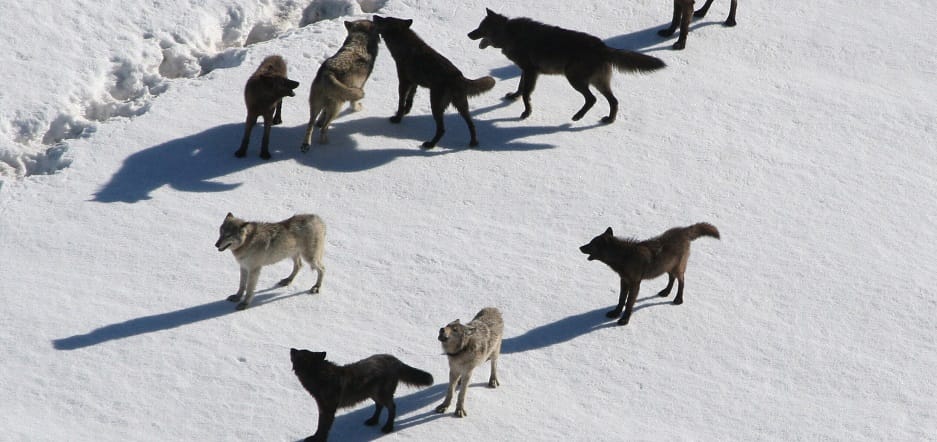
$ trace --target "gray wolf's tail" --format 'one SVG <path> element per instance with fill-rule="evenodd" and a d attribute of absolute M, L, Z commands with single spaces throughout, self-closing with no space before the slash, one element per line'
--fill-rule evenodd
<path fill-rule="evenodd" d="M 400 372 L 400 380 L 409 385 L 414 386 L 428 386 L 433 385 L 434 381 L 432 375 L 429 373 L 404 364 L 403 363 Z"/>
<path fill-rule="evenodd" d="M 689 239 L 694 240 L 701 236 L 707 236 L 716 238 L 720 240 L 720 236 L 719 232 L 715 226 L 711 224 L 703 222 L 695 224 L 686 228 L 688 233 Z"/>
<path fill-rule="evenodd" d="M 612 48 L 608 48 L 607 55 L 607 60 L 618 70 L 623 72 L 628 71 L 634 72 L 641 71 L 654 71 L 665 67 L 666 65 L 663 61 L 655 57 L 636 52 Z"/>
<path fill-rule="evenodd" d="M 495 84 L 495 79 L 490 76 L 487 76 L 472 80 L 467 79 L 465 80 L 466 88 L 466 92 L 468 96 L 477 96 L 492 89 Z"/>
<path fill-rule="evenodd" d="M 354 101 L 361 100 L 364 96 L 364 92 L 362 88 L 350 87 L 341 82 L 332 72 L 326 74 L 326 78 L 325 79 L 332 87 L 326 89 L 328 95 L 330 95 L 335 98 L 345 101 Z"/>

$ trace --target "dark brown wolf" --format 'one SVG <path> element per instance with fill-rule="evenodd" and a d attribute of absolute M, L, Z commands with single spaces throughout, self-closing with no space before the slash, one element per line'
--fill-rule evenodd
<path fill-rule="evenodd" d="M 668 28 L 658 31 L 659 35 L 667 37 L 672 36 L 679 25 L 680 33 L 677 42 L 673 45 L 673 49 L 680 50 L 684 49 L 689 30 L 689 24 L 692 19 L 691 15 L 698 18 L 704 17 L 707 13 L 713 1 L 714 0 L 707 0 L 702 8 L 694 12 L 693 11 L 694 0 L 674 0 L 673 16 L 671 25 Z M 730 11 L 724 25 L 728 27 L 736 26 L 736 18 L 737 0 L 731 0 Z"/>
<path fill-rule="evenodd" d="M 487 14 L 477 28 L 469 33 L 468 37 L 473 40 L 481 39 L 479 47 L 483 49 L 489 46 L 501 49 L 502 53 L 521 69 L 521 78 L 517 91 L 506 95 L 506 99 L 512 100 L 523 97 L 524 109 L 521 118 L 527 118 L 531 113 L 530 97 L 540 74 L 564 74 L 574 89 L 583 95 L 585 102 L 581 109 L 571 118 L 575 121 L 579 121 L 595 103 L 597 98 L 590 92 L 590 85 L 596 88 L 608 101 L 611 113 L 602 119 L 602 123 L 611 123 L 617 118 L 618 102 L 610 86 L 612 67 L 620 71 L 652 71 L 665 67 L 665 63 L 659 59 L 640 53 L 611 48 L 598 38 L 588 34 L 541 23 L 528 18 L 509 18 L 487 9 Z"/>
<path fill-rule="evenodd" d="M 273 55 L 265 58 L 259 67 L 251 76 L 246 83 L 244 92 L 247 114 L 245 130 L 240 147 L 234 154 L 238 157 L 245 157 L 252 129 L 260 115 L 264 117 L 264 131 L 262 141 L 260 157 L 266 160 L 270 158 L 269 147 L 269 139 L 271 127 L 282 122 L 281 115 L 282 97 L 295 96 L 293 89 L 298 87 L 299 83 L 287 78 L 287 65 L 280 55 Z"/>
<path fill-rule="evenodd" d="M 393 397 L 399 382 L 414 386 L 429 386 L 433 384 L 433 377 L 428 373 L 405 364 L 395 357 L 387 354 L 374 355 L 357 362 L 342 367 L 325 360 L 327 353 L 293 349 L 289 350 L 293 368 L 295 374 L 303 386 L 315 399 L 319 408 L 318 425 L 316 433 L 304 440 L 309 441 L 326 441 L 338 408 L 349 407 L 370 398 L 375 402 L 375 413 L 363 423 L 370 426 L 378 424 L 381 411 L 386 407 L 388 411 L 388 418 L 381 430 L 385 433 L 392 433 L 396 414 L 396 408 Z"/>
<path fill-rule="evenodd" d="M 390 121 L 398 124 L 404 115 L 409 113 L 417 86 L 429 88 L 432 114 L 435 121 L 436 131 L 432 139 L 423 143 L 422 148 L 432 148 L 437 144 L 445 131 L 443 113 L 450 104 L 454 106 L 467 124 L 471 137 L 469 145 L 473 147 L 478 145 L 476 130 L 468 109 L 468 97 L 478 95 L 493 88 L 495 81 L 493 77 L 487 76 L 473 80 L 466 79 L 458 68 L 427 44 L 410 28 L 413 21 L 390 17 L 373 16 L 373 19 L 381 36 L 395 61 L 399 83 L 398 91 L 399 95 L 398 109 Z"/>
<path fill-rule="evenodd" d="M 717 228 L 710 223 L 699 223 L 691 226 L 673 228 L 656 237 L 642 241 L 614 237 L 611 226 L 602 234 L 594 238 L 587 244 L 580 247 L 581 252 L 588 255 L 588 260 L 598 260 L 606 264 L 620 276 L 620 296 L 616 308 L 606 313 L 606 317 L 613 318 L 621 316 L 617 323 L 624 326 L 628 323 L 639 291 L 641 280 L 655 278 L 665 273 L 669 276 L 669 283 L 657 296 L 667 297 L 672 290 L 674 279 L 678 281 L 677 293 L 673 303 L 678 305 L 683 303 L 684 276 L 689 255 L 691 241 L 701 236 L 721 238 Z"/>

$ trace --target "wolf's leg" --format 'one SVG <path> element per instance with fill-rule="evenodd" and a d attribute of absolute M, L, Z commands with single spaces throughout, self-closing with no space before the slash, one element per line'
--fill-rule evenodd
<path fill-rule="evenodd" d="M 737 25 L 735 16 L 737 7 L 737 0 L 732 0 L 731 3 L 729 15 L 724 23 L 724 25 L 729 27 L 733 27 Z"/>
<path fill-rule="evenodd" d="M 677 294 L 672 304 L 679 305 L 683 303 L 684 276 L 683 272 L 677 275 L 678 285 Z"/>
<path fill-rule="evenodd" d="M 310 101 L 310 117 L 304 136 L 303 142 L 301 146 L 301 151 L 305 153 L 309 150 L 312 142 L 312 137 L 316 126 L 322 128 L 321 123 L 322 115 L 320 115 L 322 110 L 319 104 L 311 98 Z"/>
<path fill-rule="evenodd" d="M 459 383 L 461 377 L 459 373 L 451 369 L 450 368 L 449 377 L 449 382 L 446 395 L 443 403 L 436 407 L 435 410 L 436 412 L 441 413 L 445 412 L 448 407 L 451 403 L 454 393 L 455 388 Z"/>
<path fill-rule="evenodd" d="M 309 291 L 310 294 L 314 294 L 319 293 L 321 287 L 325 272 L 325 268 L 321 261 L 311 260 L 307 258 L 307 262 L 309 262 L 312 269 L 316 270 L 317 276 L 316 281 L 314 285 Z"/>
<path fill-rule="evenodd" d="M 672 36 L 675 32 L 679 24 L 682 10 L 681 2 L 686 0 L 674 0 L 673 15 L 672 21 L 670 26 L 662 30 L 658 31 L 658 35 L 666 37 Z"/>
<path fill-rule="evenodd" d="M 465 121 L 468 127 L 470 134 L 470 140 L 469 147 L 475 147 L 480 143 L 478 143 L 475 126 L 469 111 L 467 97 L 463 96 L 453 97 L 453 104 L 454 106 Z"/>
<path fill-rule="evenodd" d="M 501 342 L 499 341 L 496 348 L 493 352 L 490 358 L 491 367 L 491 371 L 488 385 L 491 388 L 497 388 L 500 384 L 497 375 L 497 362 L 500 354 L 501 346 Z"/>
<path fill-rule="evenodd" d="M 274 115 L 273 116 L 272 125 L 277 125 L 282 124 L 281 111 L 282 103 L 282 99 L 277 101 Z"/>
<path fill-rule="evenodd" d="M 240 274 L 239 287 L 237 293 L 228 297 L 226 301 L 233 302 L 239 302 L 244 294 L 246 289 L 247 282 L 248 276 L 248 270 L 240 267 Z"/>
<path fill-rule="evenodd" d="M 662 297 L 667 297 L 671 291 L 674 283 L 675 277 L 674 273 L 668 273 L 669 280 L 667 286 L 657 294 L 657 296 Z"/>
<path fill-rule="evenodd" d="M 601 94 L 605 97 L 609 104 L 609 115 L 601 119 L 602 123 L 609 124 L 615 121 L 617 117 L 618 107 L 618 100 L 614 95 L 610 86 L 611 67 L 607 65 L 603 68 L 606 70 L 607 74 L 598 81 L 592 83 Z"/>
<path fill-rule="evenodd" d="M 242 301 L 236 305 L 236 310 L 243 310 L 247 308 L 250 304 L 254 296 L 255 290 L 257 284 L 261 269 L 259 266 L 258 268 L 254 269 L 250 269 L 248 272 L 248 277 L 246 293 Z"/>
<path fill-rule="evenodd" d="M 589 84 L 588 77 L 590 73 L 584 72 L 588 69 L 585 67 L 577 66 L 566 71 L 566 78 L 574 89 L 583 95 L 585 102 L 580 110 L 576 112 L 572 118 L 573 122 L 581 119 L 586 113 L 595 104 L 596 99 L 589 89 Z"/>
<path fill-rule="evenodd" d="M 528 118 L 532 112 L 531 99 L 531 95 L 535 87 L 539 73 L 535 70 L 529 70 L 522 74 L 521 82 L 519 88 L 525 108 L 520 117 L 522 119 Z"/>
<path fill-rule="evenodd" d="M 713 1 L 714 0 L 707 0 L 703 6 L 698 10 L 693 13 L 694 17 L 700 18 L 705 17 Z"/>
<path fill-rule="evenodd" d="M 286 286 L 290 285 L 295 277 L 298 273 L 301 267 L 302 263 L 300 256 L 297 255 L 293 257 L 293 268 L 290 274 L 285 278 L 278 282 L 278 286 Z"/>
<path fill-rule="evenodd" d="M 624 279 L 620 279 L 620 291 L 619 300 L 616 308 L 607 312 L 606 315 L 609 318 L 615 318 L 620 316 L 622 312 L 628 297 L 628 293 L 630 289 L 630 283 Z"/>
<path fill-rule="evenodd" d="M 383 409 L 383 405 L 375 399 L 375 410 L 372 416 L 364 422 L 365 425 L 370 426 L 374 426 L 379 422 L 379 418 L 380 414 Z"/>
<path fill-rule="evenodd" d="M 328 144 L 328 134 L 329 126 L 340 112 L 342 103 L 338 101 L 326 103 L 323 113 L 320 135 L 320 142 L 323 144 Z"/>
<path fill-rule="evenodd" d="M 412 98 L 416 88 L 416 85 L 405 79 L 399 77 L 398 92 L 398 107 L 396 113 L 390 120 L 393 123 L 399 123 L 404 115 L 405 115 L 409 112 L 412 105 Z"/>
<path fill-rule="evenodd" d="M 444 113 L 449 104 L 449 98 L 444 87 L 438 87 L 430 90 L 431 109 L 435 124 L 435 133 L 432 139 L 423 143 L 421 147 L 425 149 L 434 148 L 445 132 L 444 118 Z"/>
<path fill-rule="evenodd" d="M 392 395 L 391 396 L 385 405 L 388 411 L 388 416 L 387 420 L 385 424 L 381 429 L 382 433 L 389 433 L 393 431 L 394 427 L 394 423 L 396 415 L 396 406 L 394 401 Z"/>
<path fill-rule="evenodd" d="M 270 134 L 272 126 L 272 117 L 270 112 L 264 113 L 264 128 L 262 140 L 261 151 L 260 157 L 265 160 L 270 159 L 271 155 L 269 151 L 269 144 Z"/>
<path fill-rule="evenodd" d="M 461 384 L 458 398 L 455 411 L 455 417 L 465 417 L 467 414 L 464 406 L 465 400 L 466 395 L 469 387 L 473 369 L 468 369 L 464 374 L 461 379 Z"/>
<path fill-rule="evenodd" d="M 236 157 L 240 158 L 245 156 L 248 146 L 252 129 L 256 123 L 259 116 L 258 114 L 248 113 L 247 118 L 245 124 L 245 128 L 241 144 L 239 148 L 235 153 Z"/>
<path fill-rule="evenodd" d="M 681 7 L 680 34 L 677 41 L 673 46 L 673 49 L 677 50 L 681 50 L 685 48 L 687 38 L 689 30 L 689 25 L 692 18 L 693 8 L 693 0 L 680 0 L 683 4 Z"/>
<path fill-rule="evenodd" d="M 618 325 L 624 325 L 628 324 L 633 308 L 636 299 L 639 292 L 640 279 L 632 284 L 629 294 L 625 311 L 621 318 L 617 322 Z"/>
<path fill-rule="evenodd" d="M 326 405 L 321 407 L 320 406 L 317 429 L 315 434 L 307 438 L 306 441 L 324 442 L 328 440 L 328 435 L 331 427 L 334 422 L 337 406 L 333 405 Z"/>

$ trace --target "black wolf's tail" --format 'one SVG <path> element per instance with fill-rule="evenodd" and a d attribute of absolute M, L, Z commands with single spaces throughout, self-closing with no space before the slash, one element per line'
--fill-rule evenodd
<path fill-rule="evenodd" d="M 660 69 L 666 66 L 663 61 L 655 57 L 636 52 L 612 48 L 608 48 L 607 55 L 607 59 L 618 71 L 629 71 L 633 72 L 640 71 L 652 71 Z"/>
<path fill-rule="evenodd" d="M 686 228 L 688 233 L 689 239 L 694 240 L 701 236 L 707 236 L 716 238 L 720 240 L 720 236 L 719 232 L 715 226 L 711 224 L 703 222 L 690 226 Z"/>
<path fill-rule="evenodd" d="M 429 373 L 404 364 L 403 363 L 400 372 L 400 380 L 409 385 L 414 386 L 428 386 L 433 385 L 434 381 L 432 375 Z"/>
<path fill-rule="evenodd" d="M 466 92 L 468 96 L 474 96 L 479 95 L 492 89 L 495 84 L 495 79 L 490 76 L 487 76 L 472 80 L 467 79 L 465 80 L 466 88 Z"/>

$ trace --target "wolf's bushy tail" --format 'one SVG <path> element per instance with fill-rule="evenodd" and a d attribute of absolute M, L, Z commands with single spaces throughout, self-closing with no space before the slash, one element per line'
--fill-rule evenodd
<path fill-rule="evenodd" d="M 414 386 L 428 386 L 433 385 L 434 381 L 432 375 L 429 373 L 402 363 L 402 367 L 400 371 L 400 380 L 409 385 Z"/>
<path fill-rule="evenodd" d="M 640 71 L 654 71 L 665 67 L 666 65 L 663 61 L 655 57 L 636 52 L 612 48 L 608 48 L 607 53 L 607 60 L 618 70 L 622 72 L 627 71 L 635 72 Z"/>
<path fill-rule="evenodd" d="M 707 236 L 716 238 L 720 240 L 720 234 L 718 230 L 714 225 L 704 222 L 695 224 L 686 228 L 689 236 L 690 240 L 694 240 L 701 236 Z"/>
<path fill-rule="evenodd" d="M 333 73 L 329 72 L 324 79 L 331 87 L 324 88 L 324 92 L 328 95 L 344 101 L 355 101 L 360 100 L 364 97 L 364 93 L 363 89 L 355 87 L 350 87 L 341 82 Z"/>
<path fill-rule="evenodd" d="M 468 96 L 477 96 L 492 89 L 495 84 L 495 79 L 490 76 L 487 76 L 472 80 L 467 79 L 465 80 L 466 86 L 466 92 Z"/>

